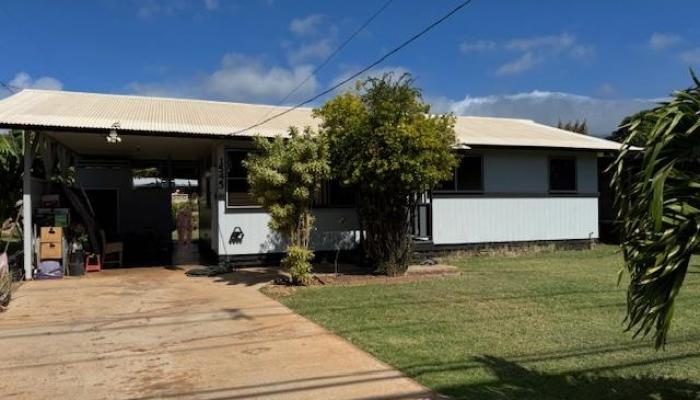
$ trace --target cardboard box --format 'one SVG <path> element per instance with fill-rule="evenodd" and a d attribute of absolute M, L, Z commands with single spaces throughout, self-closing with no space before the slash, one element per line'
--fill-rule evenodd
<path fill-rule="evenodd" d="M 63 236 L 63 228 L 59 227 L 41 227 L 40 234 L 40 239 L 42 243 L 54 242 L 58 242 L 60 244 L 62 240 Z"/>
<path fill-rule="evenodd" d="M 62 245 L 60 241 L 58 242 L 42 242 L 40 245 L 40 260 L 55 259 L 62 259 Z"/>

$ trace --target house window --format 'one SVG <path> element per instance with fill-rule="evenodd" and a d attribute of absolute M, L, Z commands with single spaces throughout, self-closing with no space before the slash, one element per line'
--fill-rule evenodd
<path fill-rule="evenodd" d="M 483 160 L 481 155 L 468 155 L 461 158 L 460 163 L 453 173 L 453 179 L 446 181 L 439 185 L 438 190 L 453 191 L 478 192 L 483 191 Z"/>
<path fill-rule="evenodd" d="M 333 180 L 323 182 L 319 191 L 314 198 L 314 206 L 319 207 L 351 207 L 355 205 L 355 194 L 352 188 L 342 186 L 338 181 Z"/>
<path fill-rule="evenodd" d="M 247 179 L 247 169 L 243 166 L 243 162 L 247 156 L 247 152 L 239 150 L 226 150 L 226 180 L 227 206 L 230 207 L 256 205 L 255 201 L 249 193 L 249 185 Z"/>
<path fill-rule="evenodd" d="M 576 171 L 576 159 L 571 157 L 563 158 L 550 158 L 549 163 L 549 188 L 550 192 L 574 192 L 577 190 Z"/>

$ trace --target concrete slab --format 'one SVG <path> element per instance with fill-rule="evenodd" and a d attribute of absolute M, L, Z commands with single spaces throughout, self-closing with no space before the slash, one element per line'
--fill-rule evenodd
<path fill-rule="evenodd" d="M 80 278 L 28 282 L 20 288 L 9 310 L 0 315 L 0 390 L 3 399 L 385 399 L 439 398 L 423 387 L 343 340 L 260 293 L 257 287 L 276 276 L 271 270 L 259 269 L 212 278 L 187 278 L 180 269 L 141 268 L 103 271 Z"/>

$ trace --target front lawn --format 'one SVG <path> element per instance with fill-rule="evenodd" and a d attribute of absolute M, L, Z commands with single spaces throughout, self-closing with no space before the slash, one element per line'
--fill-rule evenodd
<path fill-rule="evenodd" d="M 678 301 L 669 343 L 665 351 L 655 351 L 650 340 L 633 340 L 630 333 L 622 332 L 625 309 L 624 281 L 619 289 L 615 283 L 622 260 L 614 247 L 600 246 L 590 251 L 561 251 L 518 256 L 463 257 L 451 261 L 463 271 L 460 277 L 426 279 L 412 283 L 384 285 L 311 287 L 297 290 L 278 299 L 297 312 L 333 331 L 427 386 L 451 397 L 466 399 L 700 399 L 700 268 L 693 266 Z"/>

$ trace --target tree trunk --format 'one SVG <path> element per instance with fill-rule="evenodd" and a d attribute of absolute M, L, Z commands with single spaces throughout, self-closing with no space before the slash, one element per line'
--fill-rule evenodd
<path fill-rule="evenodd" d="M 386 274 L 390 276 L 395 276 L 404 274 L 408 266 L 410 259 L 412 244 L 409 234 L 409 206 L 406 201 L 393 200 L 382 194 L 376 194 L 368 198 L 372 200 L 363 205 L 359 210 L 366 232 L 365 251 L 370 262 L 377 272 Z"/>

